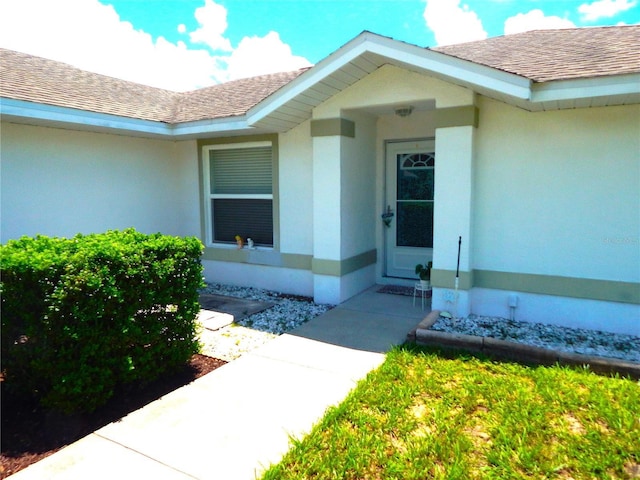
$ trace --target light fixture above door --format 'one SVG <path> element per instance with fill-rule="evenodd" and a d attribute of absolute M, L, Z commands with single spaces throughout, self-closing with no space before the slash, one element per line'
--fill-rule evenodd
<path fill-rule="evenodd" d="M 402 117 L 406 117 L 410 116 L 414 108 L 413 106 L 403 106 L 395 108 L 395 114 L 398 116 Z"/>

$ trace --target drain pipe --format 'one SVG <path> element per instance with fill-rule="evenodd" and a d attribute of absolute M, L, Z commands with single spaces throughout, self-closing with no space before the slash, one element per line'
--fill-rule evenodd
<path fill-rule="evenodd" d="M 515 311 L 518 305 L 518 296 L 515 294 L 510 294 L 508 298 L 508 304 L 510 311 L 510 320 L 513 321 L 515 320 Z"/>

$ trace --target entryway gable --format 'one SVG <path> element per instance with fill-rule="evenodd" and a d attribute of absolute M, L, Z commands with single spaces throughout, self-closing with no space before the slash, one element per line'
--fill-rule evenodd
<path fill-rule="evenodd" d="M 466 88 L 442 81 L 433 77 L 391 65 L 384 65 L 347 88 L 338 92 L 313 110 L 313 119 L 338 117 L 344 112 L 350 110 L 361 110 L 378 115 L 385 114 L 392 114 L 399 105 L 411 105 L 415 111 L 424 111 L 439 108 L 473 105 L 474 101 L 474 92 Z"/>

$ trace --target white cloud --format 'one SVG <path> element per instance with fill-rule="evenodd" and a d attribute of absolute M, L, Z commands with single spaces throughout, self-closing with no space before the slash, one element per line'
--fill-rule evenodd
<path fill-rule="evenodd" d="M 487 33 L 484 29 L 480 20 L 476 13 L 470 9 L 466 4 L 460 5 L 460 0 L 427 0 L 423 16 L 426 22 L 427 27 L 433 30 L 437 45 L 445 45 L 470 41 L 479 40 L 487 38 Z"/>
<path fill-rule="evenodd" d="M 251 76 L 292 70 L 310 66 L 309 62 L 304 57 L 294 56 L 289 45 L 282 42 L 278 33 L 271 31 L 264 37 L 244 37 L 238 46 L 227 60 L 228 68 L 227 72 L 230 79 L 246 78 Z"/>
<path fill-rule="evenodd" d="M 504 26 L 504 34 L 510 34 L 519 33 L 532 30 L 557 29 L 566 28 L 572 28 L 576 26 L 572 21 L 556 16 L 546 16 L 542 10 L 534 9 L 525 14 L 520 13 L 507 19 Z"/>
<path fill-rule="evenodd" d="M 205 0 L 205 5 L 195 10 L 195 17 L 201 27 L 190 34 L 190 38 L 193 43 L 201 43 L 205 44 L 214 50 L 231 51 L 232 49 L 230 41 L 223 36 L 227 28 L 227 11 L 225 7 L 217 4 L 211 0 Z"/>
<path fill-rule="evenodd" d="M 103 5 L 97 0 L 0 0 L 0 46 L 68 63 L 82 69 L 148 85 L 179 91 L 189 90 L 236 78 L 244 72 L 258 74 L 275 69 L 292 70 L 308 64 L 306 59 L 292 55 L 290 47 L 282 42 L 277 34 L 270 34 L 263 38 L 241 43 L 236 52 L 223 36 L 226 25 L 226 9 L 223 16 L 213 19 L 212 12 L 219 11 L 210 0 L 195 13 L 200 26 L 193 34 L 211 47 L 218 44 L 218 50 L 230 49 L 214 56 L 208 49 L 189 47 L 182 41 L 173 43 L 162 37 L 155 39 L 148 33 L 134 28 L 131 23 L 122 21 L 112 6 Z M 267 69 L 260 72 L 259 66 Z M 178 32 L 183 30 L 178 24 Z M 265 57 L 273 61 L 265 62 Z"/>
<path fill-rule="evenodd" d="M 594 21 L 603 18 L 610 18 L 621 12 L 628 10 L 637 5 L 637 0 L 598 0 L 591 3 L 586 3 L 579 6 L 577 11 L 581 14 L 583 21 Z"/>

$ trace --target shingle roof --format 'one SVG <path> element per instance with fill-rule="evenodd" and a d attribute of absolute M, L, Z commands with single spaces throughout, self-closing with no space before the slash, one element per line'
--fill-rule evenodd
<path fill-rule="evenodd" d="M 462 59 L 526 77 L 536 82 L 587 78 L 640 72 L 640 25 L 625 26 L 540 30 L 491 38 L 484 40 L 433 48 L 432 50 Z"/>
<path fill-rule="evenodd" d="M 67 64 L 0 48 L 0 97 L 144 120 L 157 121 L 172 124 L 209 119 L 219 119 L 244 115 L 251 108 L 296 78 L 307 69 L 243 79 L 188 92 L 179 93 L 143 85 L 81 70 Z M 539 82 L 640 73 L 640 25 L 627 26 L 583 28 L 555 30 L 540 30 L 430 49 L 436 52 L 518 75 Z"/>
<path fill-rule="evenodd" d="M 173 123 L 229 117 L 245 114 L 250 108 L 301 74 L 305 69 L 238 80 L 189 92 L 180 93 L 143 85 L 81 70 L 68 64 L 0 48 L 0 96 L 13 99 L 139 119 Z"/>
<path fill-rule="evenodd" d="M 188 92 L 181 94 L 172 118 L 173 123 L 197 120 L 223 118 L 241 115 L 245 114 L 249 109 L 294 79 L 309 68 L 305 68 L 300 70 L 266 75 L 237 80 Z"/>

